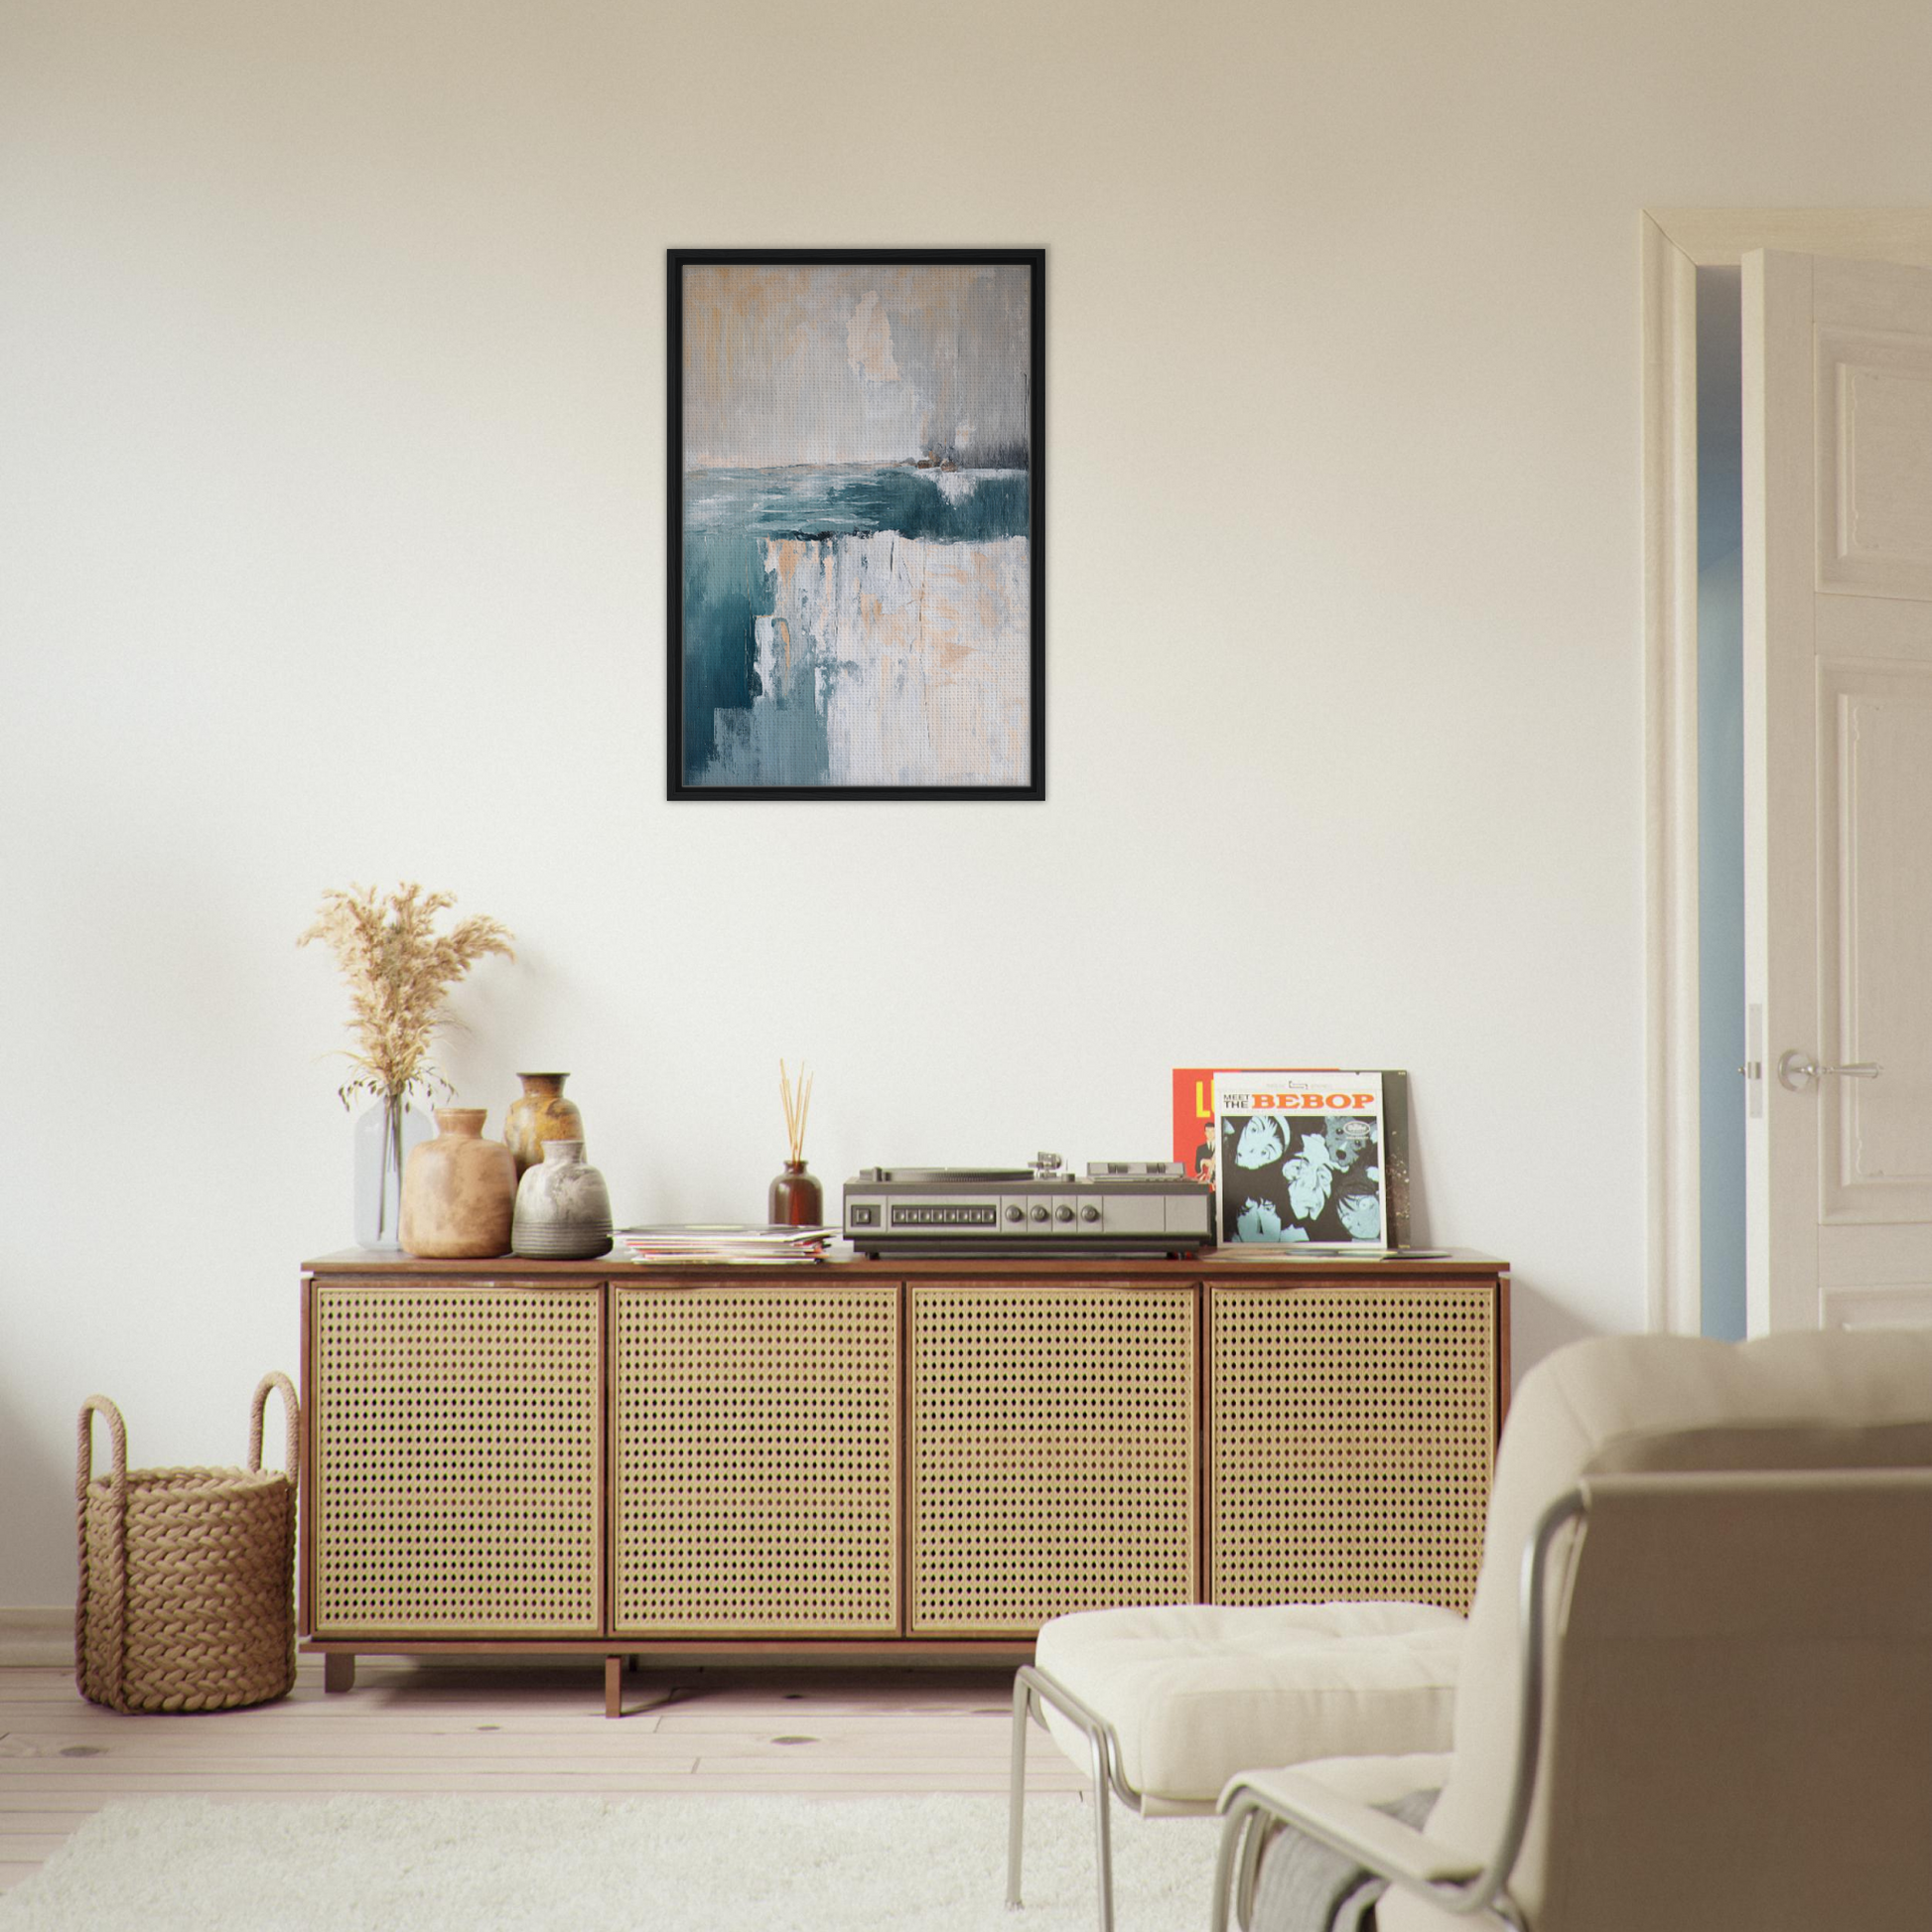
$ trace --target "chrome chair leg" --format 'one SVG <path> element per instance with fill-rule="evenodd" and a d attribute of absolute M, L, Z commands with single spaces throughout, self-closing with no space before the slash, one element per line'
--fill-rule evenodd
<path fill-rule="evenodd" d="M 1104 1739 L 1096 1733 L 1091 1738 L 1099 1895 L 1099 1932 L 1113 1932 L 1114 1924 L 1110 1830 L 1112 1801 L 1109 1783 Z"/>
<path fill-rule="evenodd" d="M 1257 1813 L 1249 1822 L 1237 1870 L 1234 1908 L 1237 1925 L 1244 1931 L 1253 1924 L 1256 1891 L 1261 1864 L 1272 1834 L 1267 1821 Z"/>
<path fill-rule="evenodd" d="M 1099 1932 L 1114 1932 L 1111 1845 L 1111 1803 L 1116 1794 L 1131 1810 L 1142 1810 L 1141 1797 L 1119 1773 L 1119 1743 L 1108 1722 L 1063 1687 L 1032 1666 L 1022 1666 L 1016 1674 L 1010 1795 L 1007 1903 L 1010 1909 L 1020 1906 L 1024 1822 L 1026 1727 L 1029 1721 L 1044 1724 L 1048 1707 L 1062 1714 L 1087 1740 L 1090 1753 L 1098 1874 Z"/>
<path fill-rule="evenodd" d="M 1258 1822 L 1252 1806 L 1237 1799 L 1226 1816 L 1218 1848 L 1211 1904 L 1210 1932 L 1228 1932 L 1231 1900 L 1239 1882 L 1239 1874 L 1248 1863 L 1248 1844 Z"/>
<path fill-rule="evenodd" d="M 1028 1727 L 1032 1718 L 1033 1696 L 1024 1676 L 1017 1676 L 1014 1689 L 1010 1780 L 1010 1804 L 1006 1907 L 1016 1911 L 1021 1905 Z"/>

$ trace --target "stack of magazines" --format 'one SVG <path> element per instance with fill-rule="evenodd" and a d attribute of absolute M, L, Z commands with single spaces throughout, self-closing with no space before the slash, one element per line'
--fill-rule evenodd
<path fill-rule="evenodd" d="M 696 1264 L 762 1264 L 793 1263 L 823 1258 L 827 1245 L 841 1234 L 837 1227 L 764 1226 L 749 1224 L 667 1224 L 621 1229 L 616 1236 L 617 1255 L 640 1262 Z"/>

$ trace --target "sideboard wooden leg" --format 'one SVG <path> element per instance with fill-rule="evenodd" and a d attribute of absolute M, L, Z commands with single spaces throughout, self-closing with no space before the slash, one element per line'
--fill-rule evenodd
<path fill-rule="evenodd" d="M 620 1655 L 608 1655 L 605 1661 L 605 1699 L 607 1719 L 616 1719 L 621 1716 L 621 1689 L 623 1658 Z"/>
<path fill-rule="evenodd" d="M 353 1652 L 330 1651 L 324 1655 L 324 1687 L 326 1693 L 347 1693 L 353 1688 L 357 1658 Z"/>

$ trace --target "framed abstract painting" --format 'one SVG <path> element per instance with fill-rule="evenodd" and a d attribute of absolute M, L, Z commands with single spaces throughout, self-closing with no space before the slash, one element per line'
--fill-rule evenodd
<path fill-rule="evenodd" d="M 670 251 L 668 261 L 668 795 L 673 798 L 1044 798 L 1043 424 L 1044 250 L 1036 249 Z"/>

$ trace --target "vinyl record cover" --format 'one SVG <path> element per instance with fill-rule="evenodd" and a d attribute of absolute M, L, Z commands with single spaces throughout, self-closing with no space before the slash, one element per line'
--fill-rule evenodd
<path fill-rule="evenodd" d="M 1188 1177 L 1212 1184 L 1214 1177 L 1214 1114 L 1213 1081 L 1218 1069 L 1203 1066 L 1173 1069 L 1173 1121 L 1172 1160 L 1181 1165 Z"/>
<path fill-rule="evenodd" d="M 1173 1157 L 1191 1177 L 1217 1185 L 1217 1203 L 1225 1203 L 1239 1183 L 1231 1227 L 1224 1207 L 1216 1214 L 1222 1241 L 1404 1248 L 1410 1244 L 1408 1072 L 1404 1069 L 1274 1068 L 1262 1070 L 1204 1067 L 1173 1068 Z M 1358 1181 L 1347 1182 L 1338 1197 L 1331 1177 L 1323 1212 L 1311 1220 L 1296 1218 L 1288 1193 L 1287 1164 L 1304 1155 L 1306 1169 L 1321 1167 L 1322 1161 L 1285 1138 L 1272 1174 L 1257 1180 L 1258 1169 L 1239 1166 L 1240 1136 L 1223 1150 L 1216 1134 L 1215 1089 L 1216 1079 L 1244 1081 L 1250 1094 L 1294 1091 L 1299 1101 L 1293 1110 L 1303 1138 L 1318 1134 L 1326 1156 L 1328 1111 L 1299 1105 L 1301 1095 L 1368 1092 L 1379 1081 L 1378 1189 L 1383 1232 L 1370 1241 L 1349 1234 L 1340 1218 L 1342 1199 L 1350 1200 L 1349 1218 L 1366 1226 L 1367 1211 L 1353 1196 L 1361 1189 Z M 1348 1173 L 1362 1166 L 1355 1130 L 1337 1131 L 1336 1147 L 1344 1161 L 1353 1154 Z M 1305 1170 L 1301 1192 L 1305 1203 L 1320 1190 L 1321 1182 Z M 1250 1157 L 1258 1158 L 1270 1130 L 1260 1128 L 1249 1144 Z M 1338 1164 L 1330 1157 L 1326 1164 L 1332 1176 Z M 1219 1184 L 1223 1172 L 1231 1175 L 1228 1187 Z"/>
<path fill-rule="evenodd" d="M 1387 1246 L 1382 1080 L 1379 1073 L 1232 1072 L 1215 1076 L 1219 1234 L 1222 1243 L 1303 1244 L 1380 1249 Z"/>

